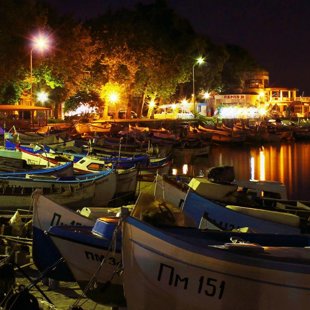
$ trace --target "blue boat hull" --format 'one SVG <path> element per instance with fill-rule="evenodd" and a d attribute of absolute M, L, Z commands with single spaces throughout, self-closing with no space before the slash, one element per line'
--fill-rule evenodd
<path fill-rule="evenodd" d="M 244 214 L 228 209 L 216 202 L 210 200 L 197 194 L 197 193 L 189 189 L 183 205 L 183 210 L 185 214 L 192 218 L 195 222 L 196 227 L 198 227 L 202 218 L 205 217 L 220 228 L 224 230 L 228 230 L 237 229 L 243 227 L 248 227 L 253 230 L 258 232 L 271 233 L 300 234 L 300 229 L 297 227 L 293 227 L 283 224 L 269 221 Z"/>

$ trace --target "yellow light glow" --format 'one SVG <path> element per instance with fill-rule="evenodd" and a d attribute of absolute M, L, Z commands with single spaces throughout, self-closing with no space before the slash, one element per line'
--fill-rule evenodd
<path fill-rule="evenodd" d="M 119 94 L 115 92 L 111 92 L 113 93 L 110 93 L 108 99 L 109 97 L 109 101 L 112 103 L 115 103 L 119 101 Z"/>
<path fill-rule="evenodd" d="M 176 168 L 173 168 L 172 171 L 172 175 L 177 175 L 178 171 Z"/>
<path fill-rule="evenodd" d="M 264 150 L 262 147 L 259 154 L 260 166 L 260 178 L 258 178 L 262 181 L 266 180 L 265 179 L 265 157 Z"/>
<path fill-rule="evenodd" d="M 200 55 L 200 57 L 196 59 L 196 64 L 200 65 L 204 63 L 205 61 L 204 57 L 201 57 Z"/>
<path fill-rule="evenodd" d="M 209 92 L 205 92 L 203 96 L 204 99 L 209 99 L 210 97 L 210 93 Z"/>
<path fill-rule="evenodd" d="M 151 100 L 149 103 L 149 107 L 152 108 L 156 107 L 154 106 L 156 105 L 154 100 Z"/>
<path fill-rule="evenodd" d="M 48 101 L 49 97 L 48 99 L 48 93 L 45 92 L 45 91 L 41 91 L 37 93 L 37 101 L 44 103 Z"/>
<path fill-rule="evenodd" d="M 186 106 L 190 103 L 186 100 L 188 99 L 182 99 L 181 104 L 184 106 Z"/>
<path fill-rule="evenodd" d="M 262 98 L 265 96 L 265 92 L 264 91 L 260 91 L 259 93 L 259 97 Z"/>
<path fill-rule="evenodd" d="M 264 108 L 260 108 L 259 107 L 258 112 L 260 116 L 265 116 L 267 114 L 267 110 Z"/>
<path fill-rule="evenodd" d="M 177 106 L 174 102 L 171 106 L 171 107 L 174 111 L 177 107 Z"/>
<path fill-rule="evenodd" d="M 266 111 L 264 108 L 248 107 L 228 106 L 224 107 L 221 107 L 219 115 L 222 118 L 226 118 L 230 119 L 237 118 L 258 118 L 262 116 L 266 115 Z"/>

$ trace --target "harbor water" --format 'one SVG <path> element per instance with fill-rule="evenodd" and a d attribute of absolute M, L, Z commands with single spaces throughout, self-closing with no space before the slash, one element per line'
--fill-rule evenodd
<path fill-rule="evenodd" d="M 202 175 L 206 175 L 208 170 L 212 167 L 224 165 L 234 166 L 236 179 L 241 180 L 263 180 L 280 181 L 286 185 L 288 196 L 289 199 L 310 200 L 310 192 L 309 188 L 310 174 L 310 141 L 305 142 L 297 142 L 281 144 L 273 144 L 261 146 L 237 145 L 212 145 L 208 156 L 194 158 L 190 154 L 185 152 L 183 157 L 176 158 L 173 167 L 176 174 L 185 174 L 193 176 Z"/>

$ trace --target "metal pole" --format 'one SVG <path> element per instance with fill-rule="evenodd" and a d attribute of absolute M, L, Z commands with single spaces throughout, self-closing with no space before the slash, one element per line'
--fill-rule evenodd
<path fill-rule="evenodd" d="M 33 99 L 33 79 L 32 64 L 32 57 L 33 49 L 31 49 L 30 54 L 30 82 L 31 86 L 30 93 L 30 104 L 32 107 Z"/>
<path fill-rule="evenodd" d="M 196 64 L 194 64 L 192 68 L 192 72 L 193 84 L 193 103 L 194 113 L 196 112 L 195 99 L 195 69 L 194 71 L 195 67 Z"/>

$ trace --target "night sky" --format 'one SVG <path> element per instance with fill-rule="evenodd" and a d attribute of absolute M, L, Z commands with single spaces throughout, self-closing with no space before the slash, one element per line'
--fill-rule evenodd
<path fill-rule="evenodd" d="M 228 43 L 238 45 L 248 50 L 254 57 L 270 74 L 270 86 L 281 86 L 299 89 L 298 95 L 310 96 L 310 40 L 309 36 L 310 26 L 310 0 L 167 0 L 168 4 L 181 16 L 189 20 L 196 32 L 207 35 L 216 43 L 221 44 Z M 122 7 L 130 7 L 139 2 L 146 3 L 155 2 L 151 0 L 132 1 L 128 0 L 46 0 L 62 12 L 71 13 L 82 19 L 94 17 L 99 15 L 109 8 L 116 9 Z"/>

